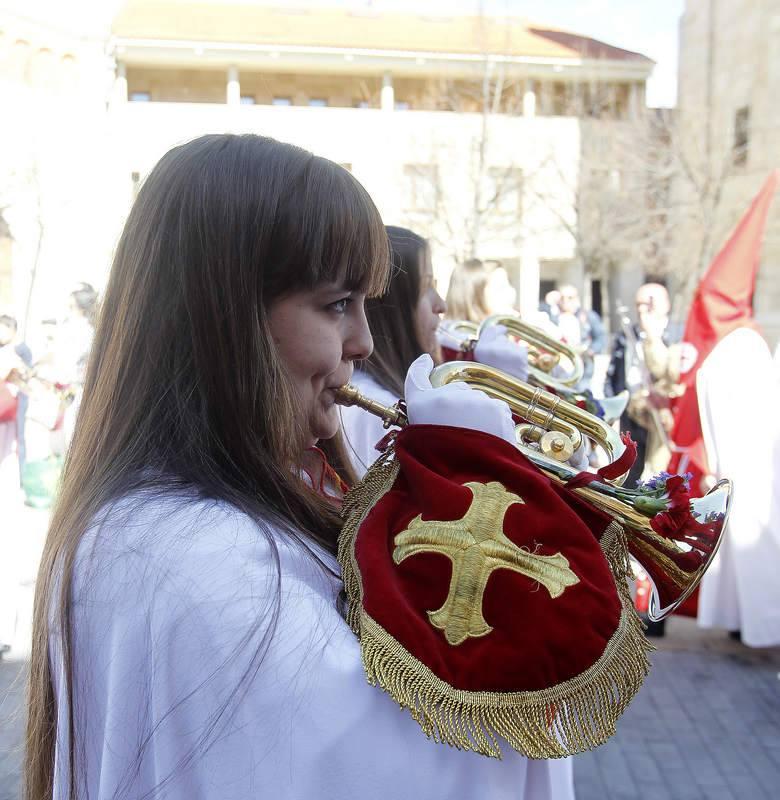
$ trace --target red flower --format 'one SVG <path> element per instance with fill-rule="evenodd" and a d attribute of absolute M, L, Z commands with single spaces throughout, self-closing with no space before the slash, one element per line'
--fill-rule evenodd
<path fill-rule="evenodd" d="M 667 538 L 686 543 L 695 550 L 704 553 L 710 553 L 714 548 L 720 528 L 720 521 L 715 519 L 702 523 L 696 520 L 690 512 L 689 501 L 685 490 L 685 503 L 682 507 L 682 494 L 670 498 L 678 507 L 671 506 L 669 510 L 655 515 L 650 521 L 650 525 L 656 533 Z"/>
<path fill-rule="evenodd" d="M 690 507 L 690 498 L 688 489 L 684 477 L 680 475 L 674 475 L 666 480 L 665 487 L 665 497 L 668 501 L 668 507 L 669 511 L 684 511 L 688 512 Z"/>

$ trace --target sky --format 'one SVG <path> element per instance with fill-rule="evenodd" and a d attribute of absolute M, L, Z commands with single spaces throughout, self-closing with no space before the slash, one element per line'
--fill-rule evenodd
<path fill-rule="evenodd" d="M 673 106 L 676 102 L 679 21 L 685 9 L 685 0 L 548 0 L 532 3 L 525 0 L 504 0 L 486 4 L 491 10 L 509 7 L 509 13 L 516 13 L 532 19 L 600 39 L 617 46 L 644 54 L 656 61 L 656 66 L 648 83 L 647 92 L 648 106 Z"/>
<path fill-rule="evenodd" d="M 509 14 L 590 36 L 620 47 L 647 55 L 658 63 L 648 83 L 647 99 L 650 106 L 673 106 L 676 101 L 678 22 L 684 10 L 685 0 L 538 0 L 532 2 L 522 0 L 209 0 L 229 4 L 257 4 L 277 7 L 285 5 L 358 8 L 369 6 L 381 11 L 404 11 L 423 14 L 442 15 L 485 13 L 501 15 Z M 86 35 L 99 35 L 101 27 L 107 27 L 121 0 L 0 0 L 0 9 L 8 9 L 23 16 L 42 15 L 50 21 L 72 29 L 76 25 Z"/>

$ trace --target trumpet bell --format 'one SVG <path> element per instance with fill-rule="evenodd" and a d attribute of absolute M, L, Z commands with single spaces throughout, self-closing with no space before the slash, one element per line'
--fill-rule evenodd
<path fill-rule="evenodd" d="M 581 357 L 571 348 L 543 331 L 538 327 L 522 321 L 519 317 L 502 314 L 495 314 L 486 318 L 479 327 L 477 338 L 485 329 L 498 325 L 504 326 L 508 333 L 526 342 L 531 350 L 529 361 L 529 374 L 536 383 L 553 389 L 571 392 L 582 379 L 584 372 L 584 365 Z M 554 377 L 550 371 L 563 360 L 570 364 L 570 371 L 566 374 Z"/>
<path fill-rule="evenodd" d="M 578 471 L 563 464 L 567 457 L 581 445 L 583 434 L 605 451 L 610 462 L 616 461 L 625 451 L 625 446 L 618 433 L 602 420 L 555 395 L 540 388 L 534 387 L 499 370 L 479 363 L 454 361 L 443 364 L 433 370 L 430 377 L 431 383 L 434 387 L 460 381 L 481 390 L 490 396 L 505 401 L 513 413 L 525 420 L 543 436 L 547 432 L 554 432 L 568 439 L 567 446 L 561 449 L 551 446 L 548 452 L 549 457 L 519 442 L 518 446 L 532 459 L 541 460 L 560 475 L 565 474 L 567 478 L 573 477 Z M 624 475 L 611 482 L 619 485 L 624 481 Z"/>
<path fill-rule="evenodd" d="M 629 537 L 629 550 L 647 573 L 653 585 L 647 617 L 654 622 L 660 621 L 680 607 L 693 593 L 718 552 L 725 530 L 733 500 L 733 483 L 726 479 L 719 481 L 705 496 L 691 500 L 691 516 L 695 524 L 679 545 L 664 538 L 661 543 L 651 540 L 646 536 Z"/>
<path fill-rule="evenodd" d="M 704 497 L 691 499 L 688 509 L 677 511 L 679 526 L 663 535 L 654 529 L 650 521 L 656 517 L 647 515 L 613 492 L 610 487 L 596 482 L 573 490 L 592 506 L 608 514 L 625 528 L 629 554 L 646 572 L 652 585 L 648 616 L 654 622 L 660 621 L 673 612 L 694 592 L 717 552 L 723 537 L 733 498 L 733 483 L 725 479 L 718 482 Z M 539 459 L 533 459 L 554 482 L 564 485 L 565 479 L 539 464 Z"/>

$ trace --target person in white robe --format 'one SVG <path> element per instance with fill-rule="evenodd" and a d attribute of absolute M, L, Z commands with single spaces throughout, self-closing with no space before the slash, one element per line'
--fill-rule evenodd
<path fill-rule="evenodd" d="M 436 361 L 440 361 L 440 347 L 458 349 L 462 340 L 443 323 L 441 317 L 447 310 L 447 305 L 437 291 L 432 267 L 430 246 L 424 238 L 405 228 L 387 226 L 394 269 L 388 290 L 383 296 L 369 300 L 367 304 L 367 315 L 375 345 L 373 355 L 354 371 L 352 383 L 363 395 L 390 407 L 403 397 L 403 379 L 412 362 L 426 352 Z M 381 419 L 356 406 L 341 408 L 342 424 L 348 455 L 359 478 L 379 456 L 378 446 L 388 433 Z M 494 326 L 480 340 L 475 349 L 475 360 L 504 370 L 522 379 L 528 375 L 527 346 L 508 341 L 504 326 Z"/>
<path fill-rule="evenodd" d="M 710 471 L 715 478 L 728 477 L 734 481 L 734 501 L 722 543 L 713 564 L 702 579 L 699 596 L 698 625 L 708 628 L 716 627 L 739 633 L 742 643 L 752 647 L 764 647 L 780 645 L 780 484 L 780 433 L 776 411 L 780 403 L 780 386 L 774 373 L 772 356 L 765 340 L 752 328 L 739 328 L 726 336 L 717 344 L 698 371 L 697 386 L 702 428 Z"/>
<path fill-rule="evenodd" d="M 344 619 L 336 541 L 339 530 L 338 479 L 320 480 L 308 462 L 314 443 L 340 435 L 335 390 L 350 379 L 354 363 L 370 356 L 372 343 L 364 311 L 366 296 L 384 287 L 388 266 L 386 237 L 377 210 L 357 180 L 337 165 L 292 146 L 259 136 L 209 135 L 172 149 L 150 173 L 128 217 L 107 287 L 71 449 L 42 561 L 32 656 L 26 776 L 30 800 L 107 800 L 153 798 L 176 800 L 337 800 L 389 800 L 406 796 L 430 800 L 571 800 L 574 791 L 567 762 L 526 759 L 508 749 L 502 761 L 464 752 L 427 740 L 412 717 L 365 677 L 358 642 Z M 507 404 L 461 385 L 432 389 L 425 379 L 432 363 L 424 356 L 412 374 L 408 403 L 412 423 L 461 424 L 510 440 L 514 428 Z"/>
<path fill-rule="evenodd" d="M 365 680 L 358 641 L 338 611 L 338 564 L 322 550 L 316 554 L 333 568 L 329 576 L 303 550 L 271 527 L 281 569 L 277 588 L 273 550 L 254 522 L 231 506 L 172 493 L 150 501 L 139 495 L 127 497 L 83 537 L 75 574 L 73 613 L 76 699 L 75 718 L 83 723 L 84 797 L 99 799 L 112 797 L 235 800 L 258 797 L 286 800 L 419 797 L 434 800 L 493 798 L 497 800 L 569 800 L 574 797 L 571 774 L 562 761 L 530 761 L 509 750 L 501 761 L 459 751 L 426 739 L 408 712 L 401 712 L 393 699 Z M 68 718 L 62 706 L 57 730 L 58 754 L 54 798 L 66 798 Z M 62 697 L 61 659 L 56 649 L 52 660 L 58 665 L 57 694 Z M 282 590 L 274 631 L 269 624 L 278 589 Z"/>
<path fill-rule="evenodd" d="M 393 406 L 404 394 L 409 384 L 407 379 L 403 392 L 399 392 L 397 376 L 400 370 L 411 369 L 412 359 L 423 354 L 438 360 L 441 346 L 456 349 L 462 341 L 440 319 L 448 307 L 437 291 L 432 268 L 430 247 L 425 239 L 407 229 L 387 226 L 394 269 L 387 292 L 381 297 L 368 300 L 367 315 L 374 339 L 375 350 L 371 357 L 354 371 L 351 383 L 365 396 L 387 406 Z M 379 449 L 390 432 L 379 417 L 357 406 L 340 408 L 345 448 L 357 477 L 361 477 L 380 455 Z M 494 326 L 481 337 L 475 348 L 475 359 L 526 380 L 528 373 L 527 345 L 509 342 L 504 326 Z M 554 796 L 574 796 L 572 758 L 561 759 L 555 773 L 558 788 Z M 437 423 L 466 426 L 462 409 L 445 418 L 443 409 L 438 409 Z M 586 445 L 582 445 L 571 462 L 583 470 L 587 466 Z M 514 443 L 513 425 L 506 437 Z M 478 426 L 478 413 L 470 424 Z"/>

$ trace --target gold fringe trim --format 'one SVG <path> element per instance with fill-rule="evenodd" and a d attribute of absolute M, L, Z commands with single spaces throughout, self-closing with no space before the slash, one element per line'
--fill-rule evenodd
<path fill-rule="evenodd" d="M 391 449 L 369 470 L 364 479 L 346 497 L 343 510 L 344 524 L 339 541 L 338 556 L 349 604 L 347 621 L 360 640 L 363 663 L 369 684 L 378 685 L 413 716 L 429 739 L 501 759 L 500 738 L 522 755 L 535 759 L 558 758 L 580 753 L 602 744 L 614 734 L 617 720 L 634 697 L 649 669 L 647 654 L 651 649 L 631 600 L 628 582 L 631 572 L 625 533 L 617 522 L 610 523 L 600 543 L 611 568 L 622 607 L 619 625 L 596 663 L 580 675 L 545 690 L 520 692 L 475 692 L 456 689 L 438 677 L 365 612 L 362 605 L 362 582 L 353 549 L 358 529 L 375 503 L 391 488 L 400 470 Z"/>

